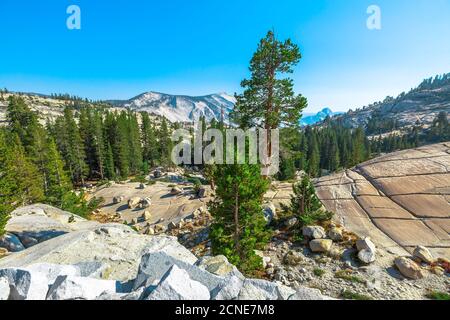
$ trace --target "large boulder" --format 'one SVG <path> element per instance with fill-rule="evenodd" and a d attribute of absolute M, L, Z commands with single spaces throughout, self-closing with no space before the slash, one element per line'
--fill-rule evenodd
<path fill-rule="evenodd" d="M 255 279 L 245 279 L 244 281 L 238 297 L 239 300 L 286 300 L 296 292 L 292 289 L 283 285 L 271 282 L 265 280 Z"/>
<path fill-rule="evenodd" d="M 304 226 L 302 229 L 302 235 L 310 239 L 319 239 L 326 238 L 326 233 L 323 227 L 319 226 Z"/>
<path fill-rule="evenodd" d="M 72 231 L 80 230 L 90 228 L 99 224 L 96 222 L 87 220 L 83 218 L 73 214 L 45 204 L 35 204 L 33 205 L 18 208 L 11 213 L 11 217 L 6 225 L 5 229 L 8 233 L 17 236 L 23 246 L 27 248 L 48 240 L 62 235 Z M 16 240 L 18 240 L 10 237 L 6 241 L 6 245 L 12 245 L 16 247 L 19 252 L 20 246 Z"/>
<path fill-rule="evenodd" d="M 25 250 L 24 246 L 16 235 L 8 233 L 6 233 L 6 234 L 0 237 L 0 248 L 4 248 L 10 252 L 16 252 L 20 251 Z"/>
<path fill-rule="evenodd" d="M 229 263 L 227 258 L 221 254 L 217 256 L 206 256 L 198 260 L 196 265 L 208 271 L 209 272 L 219 276 L 236 276 L 242 279 L 245 277 L 242 274 L 233 264 Z"/>
<path fill-rule="evenodd" d="M 234 300 L 238 298 L 241 289 L 244 281 L 242 278 L 236 276 L 232 276 L 225 279 L 215 288 L 211 292 L 211 300 Z"/>
<path fill-rule="evenodd" d="M 11 212 L 11 218 L 22 216 L 46 216 L 54 220 L 56 220 L 66 225 L 71 225 L 78 222 L 83 222 L 87 220 L 83 218 L 70 212 L 65 211 L 45 204 L 34 204 L 27 206 L 18 208 Z"/>
<path fill-rule="evenodd" d="M 180 268 L 176 265 L 172 265 L 155 288 L 150 294 L 147 299 L 150 300 L 210 300 L 210 293 L 208 288 L 199 282 L 191 279 L 187 271 Z"/>
<path fill-rule="evenodd" d="M 374 243 L 372 242 L 370 237 L 366 237 L 362 239 L 358 239 L 356 242 L 357 251 L 366 250 L 376 251 L 376 247 Z"/>
<path fill-rule="evenodd" d="M 27 270 L 23 269 L 11 268 L 6 269 L 0 269 L 0 278 L 4 279 L 8 282 L 10 290 L 9 297 L 10 300 L 44 300 L 46 296 L 48 289 L 48 281 L 47 277 L 43 274 L 36 272 L 31 272 Z"/>
<path fill-rule="evenodd" d="M 336 242 L 342 241 L 343 239 L 343 232 L 342 228 L 334 227 L 333 227 L 328 230 L 328 237 L 332 240 Z"/>
<path fill-rule="evenodd" d="M 0 301 L 4 300 L 8 300 L 10 292 L 10 288 L 8 279 L 5 277 L 0 277 Z"/>
<path fill-rule="evenodd" d="M 368 264 L 374 262 L 376 259 L 376 249 L 375 244 L 371 241 L 370 237 L 366 237 L 363 239 L 359 239 L 356 241 L 356 245 L 358 252 L 358 257 L 361 262 Z"/>
<path fill-rule="evenodd" d="M 139 197 L 133 197 L 129 199 L 127 203 L 129 209 L 133 209 L 137 208 L 140 204 L 142 199 Z"/>
<path fill-rule="evenodd" d="M 71 231 L 71 229 L 62 223 L 46 216 L 38 215 L 33 216 L 31 215 L 26 215 L 24 216 L 20 216 L 12 217 L 8 222 L 5 228 L 7 232 L 11 233 L 17 236 L 25 247 L 30 247 L 39 243 L 67 233 Z"/>
<path fill-rule="evenodd" d="M 140 265 L 139 266 L 138 274 L 134 282 L 134 290 L 135 290 L 142 286 L 147 286 L 153 284 L 164 276 L 173 265 L 177 265 L 178 267 L 183 269 L 188 273 L 190 278 L 201 283 L 207 287 L 209 291 L 213 290 L 215 288 L 222 282 L 224 278 L 213 274 L 191 263 L 177 259 L 167 254 L 164 249 L 164 251 L 148 253 L 142 256 Z"/>
<path fill-rule="evenodd" d="M 113 280 L 101 280 L 92 278 L 69 276 L 65 275 L 58 277 L 48 291 L 47 300 L 72 300 L 76 299 L 91 300 L 95 299 L 103 293 L 116 293 L 120 287 L 119 283 Z"/>
<path fill-rule="evenodd" d="M 147 252 L 164 251 L 168 254 L 178 259 L 195 263 L 197 259 L 173 237 L 165 236 L 152 236 L 140 235 L 126 225 L 120 224 L 104 224 L 98 227 L 68 233 L 9 256 L 0 259 L 0 268 L 14 267 L 21 268 L 40 262 L 59 264 L 78 264 L 95 263 L 105 265 L 97 276 L 98 277 L 123 281 L 130 280 L 136 277 L 141 256 Z"/>
<path fill-rule="evenodd" d="M 375 261 L 376 259 L 376 252 L 372 251 L 368 249 L 364 249 L 360 251 L 359 251 L 357 256 L 360 261 L 366 264 L 369 264 Z"/>
<path fill-rule="evenodd" d="M 428 264 L 432 264 L 434 262 L 434 258 L 430 251 L 425 247 L 423 246 L 418 246 L 414 249 L 413 253 L 413 257 L 419 261 L 420 262 L 424 262 Z"/>
<path fill-rule="evenodd" d="M 10 300 L 41 300 L 45 299 L 49 286 L 53 284 L 56 278 L 62 275 L 75 276 L 79 275 L 88 276 L 94 271 L 87 272 L 80 267 L 82 266 L 70 265 L 61 265 L 45 263 L 38 263 L 22 268 L 8 268 L 0 270 L 0 278 L 7 279 L 8 282 L 11 289 Z"/>
<path fill-rule="evenodd" d="M 419 279 L 424 278 L 426 275 L 425 270 L 422 269 L 417 263 L 410 259 L 406 257 L 399 257 L 394 260 L 395 265 L 398 269 L 402 275 L 408 278 L 416 280 Z"/>
<path fill-rule="evenodd" d="M 311 251 L 320 253 L 321 252 L 328 252 L 331 248 L 332 244 L 332 240 L 328 239 L 314 239 L 309 242 L 309 244 Z"/>

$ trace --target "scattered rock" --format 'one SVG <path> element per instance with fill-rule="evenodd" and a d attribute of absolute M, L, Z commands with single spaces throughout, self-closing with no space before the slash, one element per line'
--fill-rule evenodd
<path fill-rule="evenodd" d="M 147 197 L 143 199 L 140 202 L 140 207 L 143 208 L 148 208 L 151 204 L 151 199 Z"/>
<path fill-rule="evenodd" d="M 298 219 L 296 217 L 292 217 L 288 219 L 284 222 L 285 227 L 289 229 L 293 227 L 298 223 Z"/>
<path fill-rule="evenodd" d="M 160 170 L 155 170 L 153 173 L 154 178 L 158 178 L 162 177 L 162 171 Z"/>
<path fill-rule="evenodd" d="M 310 239 L 321 239 L 326 237 L 326 233 L 323 227 L 319 226 L 306 226 L 302 228 L 302 235 Z"/>
<path fill-rule="evenodd" d="M 288 265 L 292 266 L 296 266 L 300 264 L 302 262 L 303 258 L 298 252 L 291 250 L 284 256 L 284 258 L 283 262 Z"/>
<path fill-rule="evenodd" d="M 140 183 L 139 185 L 139 189 L 145 189 L 145 184 L 144 183 Z"/>
<path fill-rule="evenodd" d="M 263 208 L 264 217 L 268 224 L 270 224 L 272 220 L 276 217 L 276 209 L 275 205 L 271 202 L 270 202 L 263 204 L 262 208 Z"/>
<path fill-rule="evenodd" d="M 134 209 L 138 207 L 141 201 L 141 198 L 139 197 L 132 197 L 134 198 L 130 198 L 127 203 L 128 204 L 128 208 L 130 209 Z"/>
<path fill-rule="evenodd" d="M 328 239 L 314 239 L 309 242 L 310 249 L 314 252 L 328 252 L 331 248 L 332 244 L 332 240 Z"/>
<path fill-rule="evenodd" d="M 160 234 L 158 233 L 162 233 L 166 232 L 167 228 L 167 227 L 161 224 L 156 224 L 154 227 L 154 232 Z"/>
<path fill-rule="evenodd" d="M 149 212 L 151 211 L 146 211 L 148 210 L 144 211 L 143 216 L 142 216 L 145 221 L 147 221 L 151 219 L 152 217 L 151 213 Z"/>
<path fill-rule="evenodd" d="M 422 246 L 417 246 L 413 252 L 413 256 L 414 258 L 419 260 L 419 262 L 424 262 L 428 264 L 432 264 L 434 261 L 434 259 L 431 253 L 426 247 Z"/>
<path fill-rule="evenodd" d="M 114 196 L 113 199 L 113 204 L 120 204 L 124 199 L 124 197 L 122 196 Z"/>
<path fill-rule="evenodd" d="M 367 238 L 357 240 L 356 242 L 356 246 L 358 251 L 358 257 L 361 262 L 368 264 L 374 262 L 376 259 L 376 252 L 377 252 L 376 248 L 374 244 L 371 240 L 370 237 L 365 237 Z"/>
<path fill-rule="evenodd" d="M 155 289 L 151 293 L 146 300 L 209 300 L 210 297 L 209 289 L 199 282 L 191 279 L 186 271 L 174 265 L 172 265 Z"/>
<path fill-rule="evenodd" d="M 328 232 L 328 237 L 332 240 L 336 242 L 342 241 L 343 239 L 343 232 L 341 228 L 336 227 L 332 227 Z"/>
<path fill-rule="evenodd" d="M 339 259 L 341 258 L 343 253 L 342 252 L 340 249 L 336 248 L 334 248 L 332 247 L 328 252 L 328 256 L 329 256 L 335 259 Z"/>
<path fill-rule="evenodd" d="M 167 227 L 168 227 L 168 230 L 172 230 L 177 228 L 177 224 L 176 223 L 172 221 L 172 222 L 169 223 Z"/>
<path fill-rule="evenodd" d="M 367 249 L 364 249 L 358 252 L 358 257 L 361 262 L 368 264 L 373 262 L 376 260 L 376 256 L 375 252 L 372 251 Z"/>
<path fill-rule="evenodd" d="M 358 251 L 365 250 L 370 250 L 375 252 L 376 251 L 376 247 L 375 246 L 371 240 L 370 237 L 366 237 L 363 239 L 358 239 L 356 242 L 356 246 Z"/>
<path fill-rule="evenodd" d="M 404 276 L 411 279 L 417 280 L 425 277 L 425 271 L 415 262 L 413 260 L 406 257 L 399 257 L 394 260 L 395 264 L 403 276 Z"/>

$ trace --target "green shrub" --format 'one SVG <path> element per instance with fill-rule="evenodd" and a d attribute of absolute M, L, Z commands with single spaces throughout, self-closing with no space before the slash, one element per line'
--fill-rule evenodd
<path fill-rule="evenodd" d="M 351 274 L 349 271 L 345 270 L 340 270 L 335 273 L 335 277 L 338 278 L 346 280 L 352 282 L 365 284 L 366 282 L 365 280 L 357 276 Z"/>
<path fill-rule="evenodd" d="M 325 271 L 324 270 L 319 268 L 315 268 L 313 271 L 314 275 L 318 277 L 322 277 L 325 273 Z"/>
<path fill-rule="evenodd" d="M 349 290 L 345 290 L 341 293 L 341 297 L 344 299 L 355 300 L 372 300 L 373 298 L 369 296 L 353 292 Z"/>
<path fill-rule="evenodd" d="M 60 207 L 61 209 L 77 215 L 82 217 L 87 218 L 89 214 L 100 206 L 104 202 L 104 198 L 92 198 L 89 202 L 84 199 L 84 194 L 82 193 L 78 195 L 73 192 L 69 192 L 63 196 L 62 202 Z"/>
<path fill-rule="evenodd" d="M 433 300 L 443 300 L 447 301 L 450 300 L 450 294 L 448 293 L 437 291 L 432 291 L 428 293 L 427 292 L 426 297 Z"/>
<path fill-rule="evenodd" d="M 283 210 L 288 213 L 298 216 L 300 226 L 311 225 L 324 221 L 330 220 L 334 213 L 322 210 L 322 204 L 316 195 L 314 187 L 309 177 L 306 174 L 299 183 L 293 185 L 293 194 L 290 201 L 290 206 L 283 205 Z"/>

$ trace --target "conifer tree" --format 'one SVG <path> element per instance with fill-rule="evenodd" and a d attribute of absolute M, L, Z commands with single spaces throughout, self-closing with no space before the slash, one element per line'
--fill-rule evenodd
<path fill-rule="evenodd" d="M 320 171 L 320 154 L 319 147 L 317 139 L 315 132 L 311 129 L 309 127 L 309 130 L 307 134 L 308 138 L 308 168 L 307 172 L 313 177 L 315 177 L 319 175 Z"/>
<path fill-rule="evenodd" d="M 171 159 L 171 154 L 173 143 L 171 139 L 171 134 L 166 119 L 163 117 L 160 128 L 158 131 L 159 154 L 160 160 L 160 164 L 163 166 L 169 166 L 172 164 Z"/>
<path fill-rule="evenodd" d="M 19 137 L 16 133 L 9 134 L 4 132 L 4 130 L 0 130 L 0 200 L 3 212 L 13 209 L 18 206 L 23 206 L 44 200 L 44 196 L 42 188 L 42 179 L 35 165 L 30 161 L 27 158 Z"/>
<path fill-rule="evenodd" d="M 217 165 L 215 170 L 216 198 L 210 205 L 210 211 L 214 219 L 211 229 L 210 236 L 212 243 L 212 250 L 214 255 L 223 254 L 234 264 L 239 266 L 242 271 L 250 273 L 262 266 L 261 258 L 256 255 L 254 250 L 262 248 L 268 242 L 268 235 L 265 229 L 266 222 L 262 213 L 261 200 L 264 194 L 268 189 L 268 181 L 261 176 L 261 169 L 259 165 L 253 164 L 227 164 L 225 165 Z"/>
<path fill-rule="evenodd" d="M 129 150 L 129 156 L 130 172 L 133 174 L 139 174 L 142 168 L 142 153 L 140 133 L 139 126 L 137 120 L 136 114 L 130 111 L 129 111 L 127 115 L 127 127 Z"/>
<path fill-rule="evenodd" d="M 316 195 L 314 187 L 308 175 L 304 175 L 301 181 L 293 185 L 293 195 L 291 196 L 290 207 L 284 209 L 299 217 L 298 218 L 302 225 L 307 225 L 314 224 L 320 221 L 329 220 L 333 214 L 322 209 L 322 204 Z"/>
<path fill-rule="evenodd" d="M 141 129 L 142 134 L 143 160 L 147 162 L 149 165 L 154 166 L 156 165 L 156 161 L 158 157 L 158 150 L 157 146 L 158 146 L 156 138 L 156 132 L 154 127 L 147 112 L 142 112 L 141 116 L 142 120 Z"/>
<path fill-rule="evenodd" d="M 74 119 L 72 110 L 67 106 L 64 110 L 64 117 L 57 122 L 55 131 L 58 132 L 58 136 L 57 141 L 58 145 L 67 165 L 67 169 L 70 174 L 71 178 L 74 183 L 79 183 L 83 184 L 88 172 L 88 168 L 85 162 L 86 155 L 83 141 L 82 141 L 79 129 Z"/>
<path fill-rule="evenodd" d="M 293 72 L 293 67 L 301 60 L 301 56 L 298 46 L 289 39 L 283 41 L 279 41 L 273 32 L 269 31 L 265 37 L 259 43 L 258 47 L 251 60 L 249 69 L 251 73 L 251 78 L 242 81 L 241 85 L 244 89 L 243 94 L 236 96 L 237 101 L 234 109 L 231 115 L 235 122 L 243 128 L 248 128 L 261 126 L 267 130 L 267 143 L 266 148 L 268 157 L 272 157 L 271 130 L 279 128 L 281 124 L 288 126 L 297 126 L 300 118 L 302 109 L 306 107 L 307 103 L 306 98 L 300 95 L 295 95 L 293 89 L 293 80 L 285 76 Z"/>
<path fill-rule="evenodd" d="M 117 118 L 117 134 L 114 146 L 115 158 L 117 162 L 116 167 L 119 171 L 121 178 L 127 178 L 130 174 L 131 170 L 130 169 L 130 150 L 128 128 L 128 121 L 126 112 L 122 111 Z"/>

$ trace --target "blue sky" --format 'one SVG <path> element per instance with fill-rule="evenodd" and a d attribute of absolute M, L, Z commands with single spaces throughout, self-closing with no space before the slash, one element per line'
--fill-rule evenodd
<path fill-rule="evenodd" d="M 201 95 L 216 92 L 240 92 L 239 82 L 248 75 L 248 63 L 260 38 L 270 29 L 274 29 L 280 38 L 290 37 L 300 46 L 303 56 L 294 74 L 296 92 L 304 94 L 309 100 L 308 112 L 314 112 L 326 107 L 342 111 L 382 99 L 387 95 L 395 95 L 418 84 L 423 78 L 450 71 L 450 0 L 309 0 L 271 1 L 267 0 L 229 1 L 203 0 L 140 0 L 60 0 L 48 1 L 0 0 L 0 86 L 13 90 L 45 93 L 66 92 L 94 99 L 130 98 L 142 92 L 151 90 L 177 94 Z M 81 8 L 81 30 L 68 30 L 66 26 L 66 8 L 74 3 Z M 367 6 L 377 4 L 381 10 L 381 30 L 366 29 Z"/>

